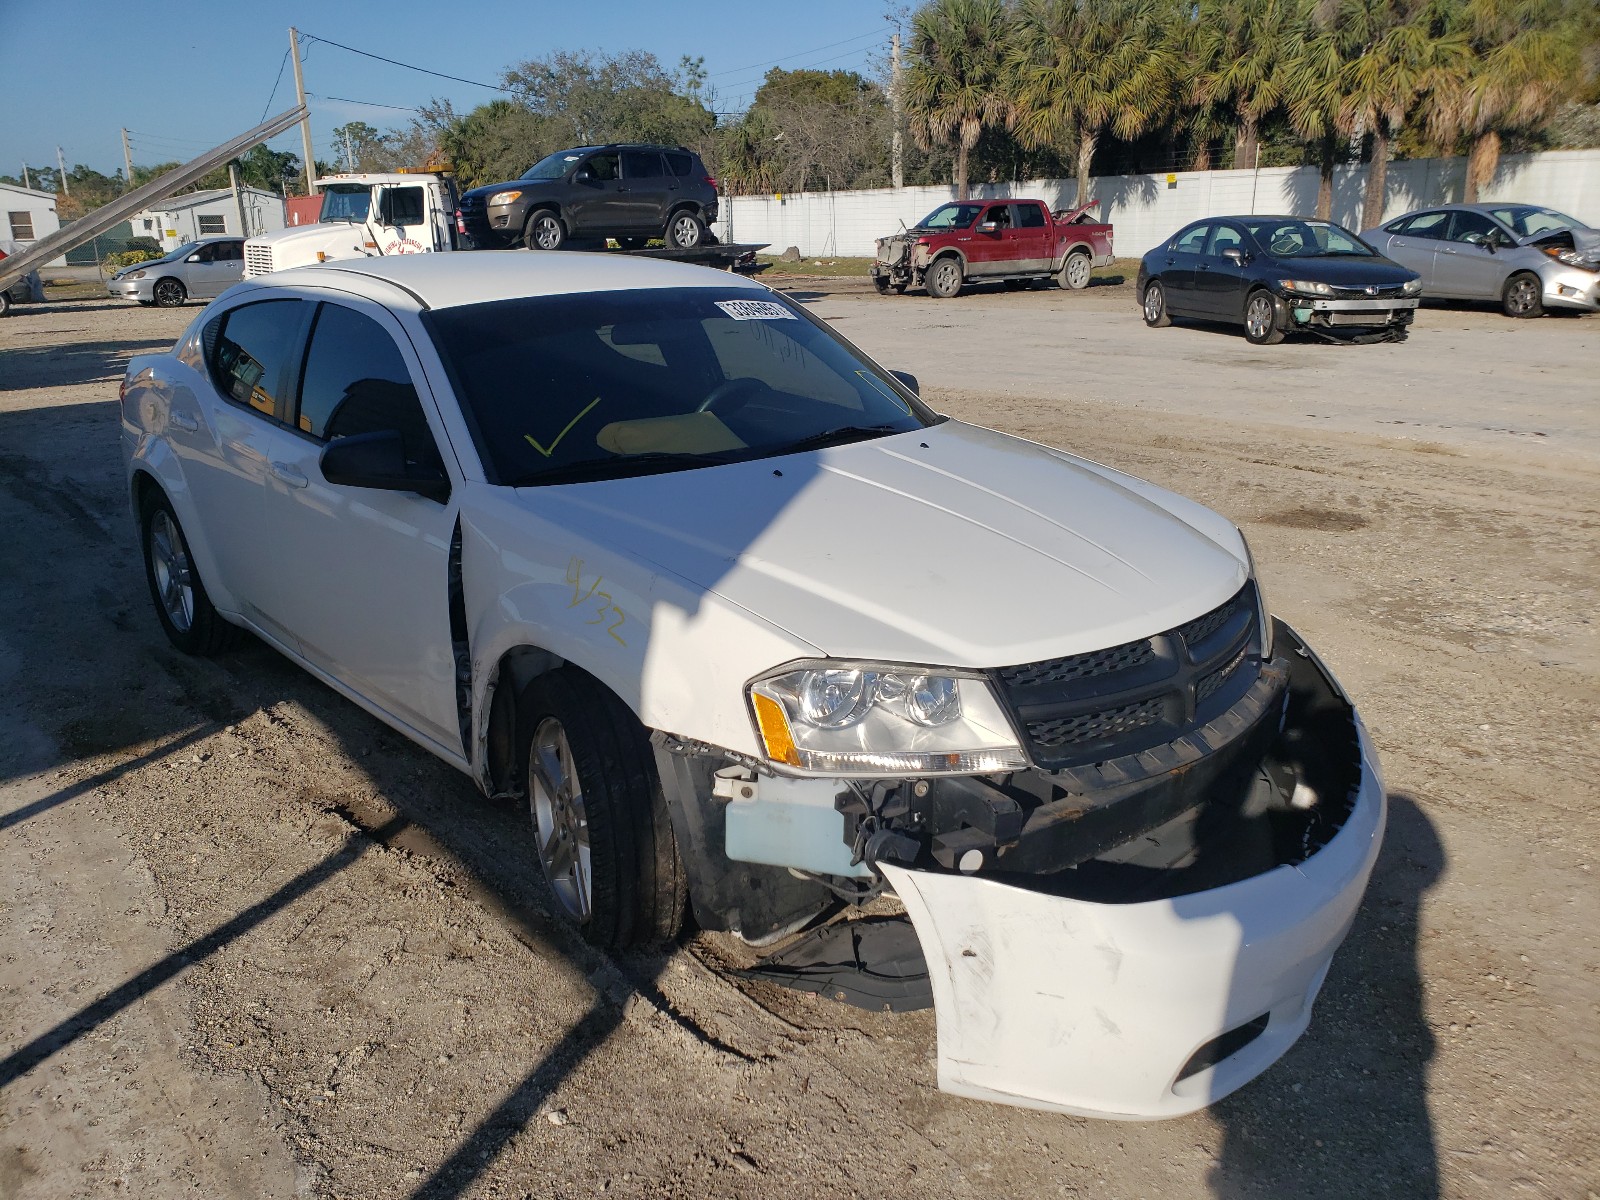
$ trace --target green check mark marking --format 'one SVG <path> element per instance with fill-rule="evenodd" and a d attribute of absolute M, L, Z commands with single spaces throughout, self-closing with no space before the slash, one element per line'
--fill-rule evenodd
<path fill-rule="evenodd" d="M 546 458 L 550 458 L 559 444 L 578 422 L 600 403 L 601 397 L 597 396 L 567 424 L 553 440 L 548 448 L 542 445 L 530 435 L 524 435 L 526 441 L 539 453 Z"/>

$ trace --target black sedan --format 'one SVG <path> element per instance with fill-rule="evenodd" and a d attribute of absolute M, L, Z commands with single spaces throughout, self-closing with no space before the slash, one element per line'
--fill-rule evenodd
<path fill-rule="evenodd" d="M 1325 333 L 1331 329 L 1372 332 L 1401 341 L 1419 303 L 1420 275 L 1382 256 L 1348 230 L 1326 221 L 1288 216 L 1211 217 L 1191 224 L 1142 258 L 1137 290 L 1146 324 L 1156 328 L 1169 325 L 1175 316 L 1242 324 L 1250 343 L 1272 346 L 1296 329 Z"/>

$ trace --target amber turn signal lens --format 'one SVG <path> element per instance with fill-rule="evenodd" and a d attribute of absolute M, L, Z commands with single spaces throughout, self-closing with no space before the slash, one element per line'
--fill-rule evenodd
<path fill-rule="evenodd" d="M 785 715 L 780 705 L 769 697 L 757 693 L 752 697 L 758 726 L 769 758 L 791 766 L 799 766 L 800 759 Z"/>

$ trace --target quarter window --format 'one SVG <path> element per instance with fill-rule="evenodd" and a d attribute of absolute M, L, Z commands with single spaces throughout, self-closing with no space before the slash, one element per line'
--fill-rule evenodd
<path fill-rule="evenodd" d="M 437 463 L 440 459 L 409 372 L 393 338 L 370 317 L 336 304 L 323 304 L 318 312 L 305 359 L 295 425 L 303 432 L 323 441 L 363 433 L 394 430 L 402 435 L 407 459 L 415 463 Z"/>
<path fill-rule="evenodd" d="M 677 152 L 669 152 L 664 155 L 670 174 L 676 177 L 687 177 L 694 173 L 693 162 L 690 154 Z"/>
<path fill-rule="evenodd" d="M 220 235 L 226 232 L 225 218 L 220 215 L 198 215 L 198 231 L 201 236 Z"/>
<path fill-rule="evenodd" d="M 300 300 L 270 300 L 234 308 L 206 326 L 204 334 L 208 362 L 214 385 L 227 397 L 269 416 L 275 416 L 282 396 L 288 364 L 306 310 Z"/>

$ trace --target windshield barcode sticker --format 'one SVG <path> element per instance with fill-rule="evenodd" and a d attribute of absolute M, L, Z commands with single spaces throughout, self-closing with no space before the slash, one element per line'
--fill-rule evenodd
<path fill-rule="evenodd" d="M 761 320 L 798 319 L 796 314 L 781 304 L 767 301 L 749 301 L 737 300 L 715 302 L 717 307 L 725 312 L 728 316 L 737 321 Z"/>

